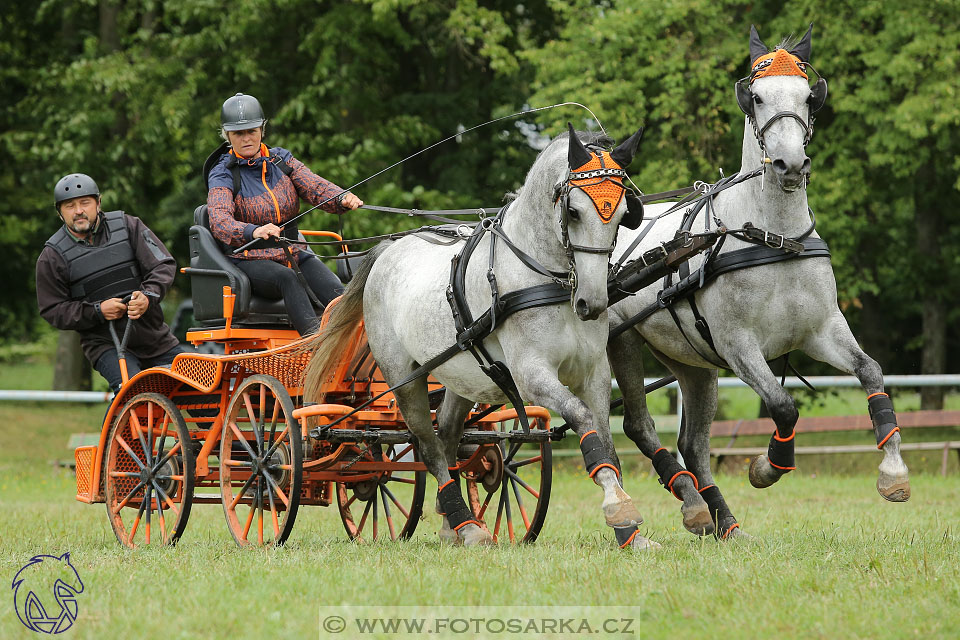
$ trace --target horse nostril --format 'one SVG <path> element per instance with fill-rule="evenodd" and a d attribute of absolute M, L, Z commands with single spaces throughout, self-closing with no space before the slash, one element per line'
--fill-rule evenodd
<path fill-rule="evenodd" d="M 807 176 L 811 175 L 811 161 L 809 157 L 806 157 L 801 167 L 801 174 Z"/>
<path fill-rule="evenodd" d="M 588 315 L 589 311 L 589 306 L 583 298 L 581 298 L 576 301 L 575 305 L 575 309 L 577 314 L 579 318 L 584 318 Z"/>
<path fill-rule="evenodd" d="M 781 174 L 785 174 L 787 171 L 787 166 L 785 162 L 781 159 L 777 159 L 773 161 L 772 165 L 776 173 Z"/>

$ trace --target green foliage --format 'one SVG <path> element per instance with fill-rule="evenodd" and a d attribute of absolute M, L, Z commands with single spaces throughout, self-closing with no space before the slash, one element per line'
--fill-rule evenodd
<path fill-rule="evenodd" d="M 415 0 L 238 0 L 234 2 L 167 0 L 14 3 L 1 14 L 0 141 L 11 166 L 0 178 L 0 238 L 9 286 L 0 313 L 0 340 L 27 340 L 38 332 L 32 273 L 42 243 L 59 225 L 49 202 L 52 185 L 65 173 L 84 170 L 99 181 L 106 209 L 121 208 L 144 219 L 184 264 L 192 209 L 205 199 L 199 168 L 216 144 L 220 103 L 238 90 L 259 96 L 269 116 L 267 143 L 289 148 L 314 171 L 347 187 L 459 130 L 528 107 L 575 100 L 591 108 L 609 133 L 620 140 L 644 124 L 646 137 L 631 172 L 646 192 L 672 189 L 738 169 L 743 119 L 733 96 L 733 83 L 748 71 L 748 27 L 753 22 L 770 45 L 814 22 L 813 62 L 831 85 L 809 152 L 815 167 L 809 196 L 822 234 L 831 244 L 842 306 L 871 351 L 890 343 L 881 364 L 898 371 L 914 371 L 923 336 L 919 317 L 931 300 L 949 309 L 948 348 L 960 351 L 958 288 L 944 285 L 960 277 L 960 207 L 959 4 L 954 0 L 914 3 L 801 0 L 789 3 L 755 3 L 744 0 L 593 1 Z M 516 122 L 507 121 L 452 140 L 356 188 L 369 204 L 423 208 L 493 206 L 520 184 L 536 153 Z M 524 118 L 527 130 L 557 134 L 570 121 L 580 128 L 598 127 L 582 109 L 570 106 Z M 417 224 L 400 216 L 355 213 L 343 218 L 347 237 L 383 233 Z M 339 230 L 335 216 L 316 212 L 304 226 Z M 938 228 L 933 250 L 926 250 L 916 230 L 923 222 Z M 188 295 L 189 282 L 178 280 L 178 296 Z"/>

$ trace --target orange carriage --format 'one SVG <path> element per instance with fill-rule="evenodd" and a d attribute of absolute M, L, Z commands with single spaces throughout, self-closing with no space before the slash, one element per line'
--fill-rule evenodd
<path fill-rule="evenodd" d="M 144 370 L 124 383 L 107 410 L 98 445 L 76 448 L 77 501 L 106 504 L 108 519 L 119 542 L 128 547 L 175 543 L 184 532 L 194 504 L 221 504 L 230 532 L 239 546 L 281 544 L 289 538 L 301 505 L 337 506 L 346 534 L 354 540 L 410 538 L 423 516 L 427 472 L 418 455 L 416 441 L 404 423 L 392 393 L 386 393 L 361 410 L 356 409 L 389 389 L 371 355 L 362 326 L 358 326 L 333 378 L 325 386 L 323 404 L 304 403 L 301 376 L 310 356 L 277 302 L 252 297 L 246 277 L 227 260 L 209 231 L 205 206 L 198 207 L 190 234 L 190 266 L 181 270 L 191 277 L 195 318 L 199 326 L 186 334 L 191 343 L 221 345 L 224 354 L 183 353 L 169 367 Z M 531 430 L 519 430 L 516 410 L 477 406 L 468 419 L 458 454 L 458 467 L 465 482 L 467 502 L 497 541 L 530 542 L 537 538 L 546 515 L 551 485 L 551 434 L 547 409 L 527 406 Z M 431 403 L 434 409 L 443 395 L 442 386 L 430 379 Z M 337 233 L 304 231 L 304 235 L 320 235 L 342 240 Z"/>

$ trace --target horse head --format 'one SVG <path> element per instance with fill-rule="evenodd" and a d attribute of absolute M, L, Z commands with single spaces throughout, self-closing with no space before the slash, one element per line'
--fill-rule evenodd
<path fill-rule="evenodd" d="M 569 123 L 566 166 L 562 179 L 553 188 L 552 198 L 557 215 L 556 234 L 568 260 L 573 286 L 572 302 L 577 316 L 583 320 L 596 319 L 608 306 L 606 285 L 609 257 L 615 242 L 619 225 L 637 228 L 643 213 L 638 200 L 624 182 L 627 177 L 626 168 L 634 158 L 643 132 L 642 128 L 611 151 L 606 151 L 601 145 L 609 140 L 592 134 L 575 132 Z M 588 139 L 586 145 L 581 137 Z"/>
<path fill-rule="evenodd" d="M 805 187 L 810 178 L 811 162 L 805 151 L 813 133 L 814 113 L 823 106 L 827 93 L 827 83 L 821 76 L 811 88 L 808 76 L 812 37 L 812 24 L 802 39 L 794 43 L 784 42 L 771 50 L 760 40 L 755 27 L 751 27 L 750 42 L 751 74 L 736 83 L 736 93 L 739 106 L 747 116 L 747 126 L 751 128 L 759 146 L 761 161 L 772 170 L 781 189 L 789 193 Z"/>
<path fill-rule="evenodd" d="M 76 595 L 83 592 L 84 586 L 76 570 L 71 563 L 69 552 L 58 557 L 46 555 L 34 556 L 15 576 L 11 586 L 15 593 L 14 597 L 17 614 L 23 624 L 32 630 L 49 633 L 68 628 L 76 618 L 77 612 Z"/>

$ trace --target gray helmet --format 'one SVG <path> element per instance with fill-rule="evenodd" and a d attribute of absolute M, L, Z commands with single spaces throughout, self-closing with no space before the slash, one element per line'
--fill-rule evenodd
<path fill-rule="evenodd" d="M 261 127 L 266 123 L 260 103 L 254 96 L 238 93 L 224 101 L 221 112 L 221 120 L 223 131 L 236 131 L 252 129 Z"/>
<path fill-rule="evenodd" d="M 100 194 L 98 187 L 94 180 L 85 174 L 76 173 L 67 175 L 59 180 L 54 189 L 55 205 L 59 210 L 60 203 L 70 199 L 85 196 L 94 196 L 99 198 Z"/>

